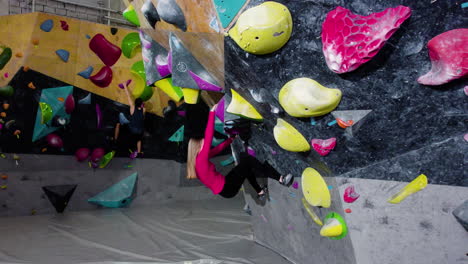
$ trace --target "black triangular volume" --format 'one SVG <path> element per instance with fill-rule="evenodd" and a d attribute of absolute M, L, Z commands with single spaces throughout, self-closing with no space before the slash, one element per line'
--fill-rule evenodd
<path fill-rule="evenodd" d="M 55 208 L 58 213 L 63 213 L 63 212 L 67 206 L 77 186 L 78 185 L 52 185 L 50 186 L 43 186 L 42 188 L 49 200 Z"/>
<path fill-rule="evenodd" d="M 157 22 L 160 21 L 160 18 L 158 13 L 156 9 L 151 0 L 146 0 L 145 4 L 142 6 L 141 11 L 147 20 L 150 25 L 154 28 L 155 28 Z"/>

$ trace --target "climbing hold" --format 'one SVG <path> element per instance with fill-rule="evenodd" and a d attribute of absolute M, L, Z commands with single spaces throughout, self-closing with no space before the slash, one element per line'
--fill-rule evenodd
<path fill-rule="evenodd" d="M 127 87 L 131 84 L 132 80 L 130 79 L 126 81 L 125 84 Z M 124 83 L 121 83 L 117 86 L 121 89 L 122 89 L 126 88 L 124 87 Z"/>
<path fill-rule="evenodd" d="M 468 86 L 465 86 L 464 88 L 464 92 L 467 97 L 468 95 Z"/>
<path fill-rule="evenodd" d="M 327 237 L 334 240 L 338 240 L 343 238 L 347 235 L 348 231 L 347 225 L 343 217 L 337 213 L 335 212 L 331 212 L 326 215 L 326 216 L 324 220 L 325 221 L 325 225 L 321 228 L 320 233 L 321 236 Z"/>
<path fill-rule="evenodd" d="M 177 111 L 177 114 L 180 116 L 185 117 L 186 115 L 186 111 Z"/>
<path fill-rule="evenodd" d="M 30 68 L 29 66 L 24 66 L 23 68 L 23 72 L 28 72 Z"/>
<path fill-rule="evenodd" d="M 199 98 L 200 90 L 196 89 L 186 88 L 182 88 L 182 90 L 184 98 L 185 103 L 190 104 L 195 104 L 197 103 Z"/>
<path fill-rule="evenodd" d="M 21 52 L 17 52 L 16 54 L 15 52 L 15 56 L 18 58 L 22 58 L 23 57 L 23 53 Z"/>
<path fill-rule="evenodd" d="M 323 226 L 323 224 L 319 217 L 317 216 L 313 210 L 308 204 L 305 198 L 300 199 L 302 200 L 303 205 L 310 216 L 317 225 L 322 226 Z"/>
<path fill-rule="evenodd" d="M 369 115 L 372 111 L 373 110 L 348 110 L 344 111 L 334 111 L 331 113 L 340 127 L 345 128 L 346 132 L 352 136 L 353 136 L 353 134 L 357 133 L 360 128 Z"/>
<path fill-rule="evenodd" d="M 67 50 L 61 49 L 60 49 L 56 51 L 56 53 L 62 61 L 67 62 L 68 62 L 70 54 Z"/>
<path fill-rule="evenodd" d="M 95 85 L 100 87 L 103 88 L 108 87 L 112 81 L 113 74 L 112 69 L 108 66 L 104 66 L 94 75 L 89 77 L 89 78 Z"/>
<path fill-rule="evenodd" d="M 218 92 L 222 91 L 223 88 L 214 84 L 210 83 L 209 81 L 205 80 L 201 77 L 189 70 L 188 71 L 189 74 L 196 83 L 201 90 L 204 90 Z"/>
<path fill-rule="evenodd" d="M 62 20 L 60 20 L 62 30 L 67 31 L 69 30 L 69 26 L 67 22 Z"/>
<path fill-rule="evenodd" d="M 292 32 L 293 26 L 291 14 L 286 6 L 277 2 L 267 1 L 255 7 L 253 7 L 243 12 L 239 17 L 234 27 L 229 32 L 229 36 L 244 50 L 252 54 L 261 55 L 271 53 L 278 50 L 286 44 L 290 37 Z"/>
<path fill-rule="evenodd" d="M 468 76 L 468 61 L 466 57 L 468 53 L 468 48 L 466 44 L 468 41 L 468 28 L 459 28 L 461 29 L 456 29 L 445 32 L 435 37 L 429 41 L 427 45 L 432 66 L 431 70 L 424 75 L 418 78 L 418 82 L 425 85 L 439 85 L 450 82 L 455 79 L 463 78 Z"/>
<path fill-rule="evenodd" d="M 8 78 L 9 77 L 9 73 L 7 72 L 5 73 L 4 74 L 4 78 Z"/>
<path fill-rule="evenodd" d="M 90 161 L 93 163 L 98 163 L 102 158 L 105 154 L 105 150 L 102 148 L 97 148 L 92 151 Z"/>
<path fill-rule="evenodd" d="M 215 112 L 216 117 L 218 117 L 221 122 L 224 123 L 225 118 L 224 120 L 225 103 L 225 97 L 224 97 L 220 99 L 220 100 L 217 104 L 217 106 Z"/>
<path fill-rule="evenodd" d="M 1 112 L 0 115 L 0 117 L 5 118 L 7 116 L 6 112 Z"/>
<path fill-rule="evenodd" d="M 294 189 L 298 189 L 299 187 L 299 183 L 295 181 L 292 185 L 292 186 Z"/>
<path fill-rule="evenodd" d="M 97 120 L 97 129 L 101 129 L 102 127 L 102 112 L 100 107 L 99 104 L 97 104 L 95 105 Z"/>
<path fill-rule="evenodd" d="M 41 151 L 43 153 L 45 153 L 47 150 L 47 148 L 42 148 Z"/>
<path fill-rule="evenodd" d="M 1 184 L 0 189 L 4 190 L 7 189 L 7 185 L 2 185 Z"/>
<path fill-rule="evenodd" d="M 324 140 L 320 139 L 313 139 L 311 140 L 311 144 L 314 149 L 319 155 L 324 156 L 328 155 L 330 151 L 334 149 L 336 145 L 336 138 L 332 138 Z"/>
<path fill-rule="evenodd" d="M 213 0 L 217 13 L 223 27 L 223 28 L 227 28 L 232 21 L 236 16 L 237 14 L 242 8 L 247 1 L 245 0 L 230 1 L 218 0 Z"/>
<path fill-rule="evenodd" d="M 3 46 L 0 46 L 0 70 L 2 70 L 10 60 L 12 56 L 12 52 L 11 48 Z"/>
<path fill-rule="evenodd" d="M 102 34 L 97 34 L 90 40 L 89 47 L 102 61 L 105 65 L 110 67 L 114 65 L 119 59 L 122 53 L 121 49 L 117 46 L 108 41 Z"/>
<path fill-rule="evenodd" d="M 327 208 L 329 208 L 331 204 L 331 197 L 330 192 L 325 181 L 318 171 L 312 168 L 308 167 L 303 171 L 302 176 L 302 188 L 303 194 L 308 203 L 314 206 L 321 206 Z"/>
<path fill-rule="evenodd" d="M 118 31 L 118 28 L 112 27 L 111 26 L 110 31 L 112 35 L 116 35 Z"/>
<path fill-rule="evenodd" d="M 138 175 L 136 172 L 124 179 L 118 182 L 102 192 L 91 198 L 87 200 L 90 203 L 96 204 L 105 207 L 114 208 L 118 208 L 123 207 L 129 205 L 136 195 L 136 188 Z"/>
<path fill-rule="evenodd" d="M 8 175 L 4 174 L 2 174 L 1 177 L 3 180 L 7 180 L 8 179 Z"/>
<path fill-rule="evenodd" d="M 353 211 L 349 208 L 348 208 L 346 209 L 345 210 L 346 213 L 350 213 Z"/>
<path fill-rule="evenodd" d="M 346 203 L 352 203 L 357 200 L 360 196 L 359 194 L 355 192 L 355 190 L 354 186 L 350 186 L 346 188 L 343 195 L 343 198 Z"/>
<path fill-rule="evenodd" d="M 352 126 L 354 123 L 354 121 L 352 120 L 345 121 L 341 119 L 337 118 L 336 117 L 336 121 L 338 125 L 342 128 L 346 128 Z"/>
<path fill-rule="evenodd" d="M 156 5 L 157 12 L 162 20 L 168 23 L 172 24 L 186 32 L 187 26 L 184 14 L 183 12 L 175 0 L 159 0 L 157 6 Z"/>
<path fill-rule="evenodd" d="M 133 5 L 132 4 L 128 4 L 130 5 L 123 11 L 123 17 L 128 21 L 134 25 L 138 27 L 140 27 L 140 24 L 137 13 L 136 12 Z"/>
<path fill-rule="evenodd" d="M 75 102 L 74 98 L 72 94 L 71 94 L 66 98 L 65 103 L 65 110 L 67 114 L 71 114 L 73 111 L 75 107 Z"/>
<path fill-rule="evenodd" d="M 146 0 L 141 9 L 141 11 L 144 16 L 150 25 L 151 27 L 155 28 L 157 22 L 160 21 L 160 18 L 155 6 L 153 4 L 151 0 Z"/>
<path fill-rule="evenodd" d="M 123 39 L 121 45 L 122 52 L 124 56 L 128 58 L 132 58 L 137 54 L 141 53 L 141 43 L 140 38 L 138 33 L 134 32 L 127 34 Z"/>
<path fill-rule="evenodd" d="M 223 166 L 227 166 L 234 163 L 234 158 L 235 157 L 231 156 L 229 158 L 220 162 L 221 165 Z"/>
<path fill-rule="evenodd" d="M 342 95 L 341 91 L 338 89 L 333 89 L 325 87 L 312 79 L 306 78 L 298 78 L 290 81 L 283 86 L 279 93 L 279 101 L 281 105 L 289 115 L 296 117 L 312 117 L 324 115 L 330 112 L 337 107 L 341 99 Z"/>
<path fill-rule="evenodd" d="M 248 155 L 253 156 L 251 157 L 256 157 L 256 153 L 255 150 L 250 147 L 247 147 L 247 151 Z"/>
<path fill-rule="evenodd" d="M 114 151 L 112 151 L 110 152 L 105 155 L 104 155 L 99 164 L 99 168 L 104 168 L 108 165 L 115 155 L 116 152 Z"/>
<path fill-rule="evenodd" d="M 427 177 L 423 174 L 421 174 L 412 181 L 409 183 L 402 189 L 388 200 L 389 203 L 397 204 L 404 200 L 404 199 L 410 195 L 415 193 L 423 189 L 427 186 L 428 182 Z"/>
<path fill-rule="evenodd" d="M 9 97 L 13 95 L 14 93 L 14 88 L 12 86 L 8 85 L 6 86 L 0 87 L 0 96 L 7 97 Z"/>
<path fill-rule="evenodd" d="M 88 93 L 86 96 L 78 101 L 79 104 L 91 104 L 91 93 Z"/>
<path fill-rule="evenodd" d="M 90 150 L 87 148 L 79 148 L 75 153 L 75 157 L 78 162 L 80 162 L 84 161 L 88 158 L 90 154 Z"/>
<path fill-rule="evenodd" d="M 15 136 L 19 138 L 20 133 L 21 135 L 21 130 L 15 130 L 13 134 Z"/>
<path fill-rule="evenodd" d="M 233 89 L 231 89 L 232 97 L 232 99 L 227 109 L 226 108 L 226 112 L 243 117 L 244 118 L 251 119 L 257 121 L 263 121 L 263 118 L 253 106 Z"/>
<path fill-rule="evenodd" d="M 135 82 L 134 89 L 132 90 L 132 94 L 134 98 L 140 98 L 144 101 L 146 101 L 150 99 L 153 95 L 153 89 L 152 87 L 147 85 L 146 80 L 146 75 L 143 61 L 138 61 L 133 64 L 131 68 L 131 72 L 134 78 L 133 79 Z"/>
<path fill-rule="evenodd" d="M 464 140 L 468 142 L 468 134 L 467 132 L 464 136 Z"/>
<path fill-rule="evenodd" d="M 59 149 L 63 147 L 63 142 L 61 138 L 57 135 L 53 133 L 52 133 L 48 135 L 47 135 L 46 139 L 48 143 L 51 147 L 58 148 L 60 148 Z"/>
<path fill-rule="evenodd" d="M 122 112 L 120 113 L 119 114 L 119 123 L 123 125 L 131 123 L 129 121 Z"/>
<path fill-rule="evenodd" d="M 172 142 L 182 142 L 184 139 L 184 126 L 181 126 L 168 140 Z"/>
<path fill-rule="evenodd" d="M 87 34 L 84 36 L 88 39 L 91 39 L 91 36 Z"/>
<path fill-rule="evenodd" d="M 69 203 L 70 200 L 77 186 L 78 185 L 52 185 L 50 186 L 43 186 L 42 188 L 44 192 L 47 196 L 49 200 L 54 207 L 56 209 L 57 213 L 63 213 L 63 212 Z"/>
<path fill-rule="evenodd" d="M 58 97 L 57 100 L 61 102 L 64 102 L 66 100 L 62 97 Z"/>
<path fill-rule="evenodd" d="M 45 32 L 50 32 L 52 29 L 54 25 L 53 20 L 51 19 L 47 19 L 49 20 L 45 20 L 40 26 L 40 29 Z"/>
<path fill-rule="evenodd" d="M 303 152 L 311 150 L 309 144 L 302 134 L 286 121 L 278 117 L 277 123 L 273 130 L 274 137 L 279 146 L 284 149 L 288 151 L 295 152 Z"/>
<path fill-rule="evenodd" d="M 41 124 L 44 124 L 51 120 L 53 115 L 53 111 L 50 105 L 44 102 L 39 102 L 39 104 L 41 112 Z"/>
<path fill-rule="evenodd" d="M 88 66 L 85 70 L 82 71 L 77 74 L 78 75 L 86 79 L 89 79 L 94 69 L 92 66 Z"/>
<path fill-rule="evenodd" d="M 33 38 L 32 41 L 31 41 L 34 46 L 38 46 L 39 44 L 39 39 Z"/>
<path fill-rule="evenodd" d="M 173 85 L 172 78 L 169 77 L 158 81 L 154 85 L 159 88 L 165 93 L 173 100 L 176 102 L 180 101 L 184 95 L 184 94 L 181 88 Z"/>
<path fill-rule="evenodd" d="M 161 77 L 165 77 L 171 74 L 171 69 L 168 61 L 168 57 L 164 57 L 160 55 L 158 55 L 157 57 L 156 55 L 155 61 L 157 68 L 157 70 Z"/>
<path fill-rule="evenodd" d="M 321 33 L 323 47 L 322 49 L 329 69 L 339 74 L 353 71 L 376 55 L 385 43 L 401 25 L 411 14 L 411 8 L 400 5 L 394 8 L 390 8 L 378 13 L 373 13 L 367 16 L 354 15 L 351 11 L 340 6 L 328 13 L 322 27 L 322 35 Z"/>

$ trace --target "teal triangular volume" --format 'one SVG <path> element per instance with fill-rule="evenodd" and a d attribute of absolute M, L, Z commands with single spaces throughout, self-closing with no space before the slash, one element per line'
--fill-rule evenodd
<path fill-rule="evenodd" d="M 104 191 L 89 199 L 88 198 L 88 202 L 106 207 L 113 208 L 118 208 L 123 207 L 131 203 L 134 198 L 136 194 L 136 187 L 138 174 L 136 172 L 131 175 L 117 183 L 113 185 Z"/>
<path fill-rule="evenodd" d="M 220 121 L 218 117 L 216 117 L 215 122 L 215 131 L 216 131 L 224 135 L 226 135 L 226 132 L 224 130 L 224 124 L 221 120 Z"/>
<path fill-rule="evenodd" d="M 222 24 L 223 28 L 227 28 L 231 22 L 236 16 L 238 12 L 242 9 L 247 0 L 213 0 L 218 16 Z"/>
<path fill-rule="evenodd" d="M 41 111 L 39 105 L 38 108 L 34 128 L 32 140 L 33 142 L 39 139 L 44 137 L 58 129 L 60 127 L 55 127 L 51 126 L 52 121 L 54 116 L 58 116 L 63 117 L 69 119 L 70 115 L 66 113 L 65 108 L 65 100 L 69 95 L 73 93 L 73 86 L 66 86 L 62 87 L 43 89 L 41 95 L 39 102 L 43 102 L 47 103 L 52 108 L 53 116 L 49 122 L 45 124 L 41 124 Z M 60 100 L 59 98 L 64 99 Z"/>
<path fill-rule="evenodd" d="M 184 139 L 184 126 L 181 126 L 169 139 L 169 141 L 174 142 L 182 142 Z"/>

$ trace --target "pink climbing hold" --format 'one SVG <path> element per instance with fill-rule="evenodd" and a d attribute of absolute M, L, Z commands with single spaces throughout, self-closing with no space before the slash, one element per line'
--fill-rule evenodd
<path fill-rule="evenodd" d="M 95 149 L 94 149 L 91 155 L 91 161 L 92 163 L 96 163 L 100 161 L 101 159 L 105 154 L 105 150 L 102 148 L 97 148 Z"/>
<path fill-rule="evenodd" d="M 189 70 L 188 72 L 189 74 L 196 83 L 201 90 L 213 91 L 217 92 L 222 91 L 222 88 L 205 80 L 201 77 Z"/>
<path fill-rule="evenodd" d="M 431 70 L 424 75 L 418 78 L 418 82 L 425 85 L 439 85 L 444 84 L 456 79 L 463 78 L 468 76 L 468 61 L 467 57 L 468 51 L 468 29 L 464 28 L 456 29 L 445 32 L 435 37 L 429 41 L 427 45 L 432 66 Z"/>
<path fill-rule="evenodd" d="M 158 55 L 155 59 L 157 70 L 161 77 L 165 77 L 171 74 L 171 69 L 168 60 L 168 58 L 164 58 L 160 55 Z"/>
<path fill-rule="evenodd" d="M 109 67 L 114 65 L 119 59 L 122 53 L 121 49 L 117 46 L 108 41 L 102 34 L 96 34 L 91 40 L 89 44 L 90 49 L 100 58 L 105 65 L 109 66 Z"/>
<path fill-rule="evenodd" d="M 224 117 L 225 103 L 225 99 L 224 96 L 218 103 L 215 112 L 216 117 L 218 117 L 220 121 L 224 123 Z"/>
<path fill-rule="evenodd" d="M 312 139 L 311 144 L 314 149 L 319 155 L 324 156 L 328 155 L 330 152 L 330 151 L 334 149 L 336 145 L 336 138 L 332 138 L 324 140 L 322 139 Z"/>
<path fill-rule="evenodd" d="M 95 85 L 100 87 L 103 88 L 108 87 L 112 80 L 113 75 L 112 70 L 111 68 L 107 66 L 103 66 L 98 73 L 97 73 L 89 78 Z"/>
<path fill-rule="evenodd" d="M 87 148 L 79 148 L 75 153 L 75 157 L 77 161 L 81 162 L 87 159 L 89 159 L 88 158 L 90 154 L 90 150 Z"/>
<path fill-rule="evenodd" d="M 468 95 L 468 86 L 465 86 L 464 88 L 464 92 L 467 97 Z"/>
<path fill-rule="evenodd" d="M 9 77 L 9 75 L 6 71 L 6 73 L 4 73 L 4 77 L 7 78 Z"/>
<path fill-rule="evenodd" d="M 46 139 L 48 143 L 51 147 L 58 148 L 62 148 L 63 146 L 63 142 L 61 138 L 57 135 L 52 133 L 52 134 L 47 135 Z"/>
<path fill-rule="evenodd" d="M 385 43 L 401 25 L 411 14 L 411 9 L 404 6 L 398 6 L 394 8 L 388 8 L 381 12 L 371 14 L 367 16 L 362 16 L 354 14 L 349 10 L 339 6 L 328 13 L 322 27 L 322 37 L 323 51 L 328 67 L 333 71 L 340 74 L 353 71 L 376 55 Z"/>
<path fill-rule="evenodd" d="M 360 196 L 359 194 L 355 192 L 354 186 L 350 186 L 346 188 L 343 195 L 343 198 L 346 203 L 352 203 L 357 200 Z"/>
<path fill-rule="evenodd" d="M 468 134 L 467 132 L 464 136 L 464 140 L 468 142 Z"/>
<path fill-rule="evenodd" d="M 71 94 L 66 98 L 65 103 L 65 110 L 67 114 L 71 114 L 73 111 L 75 107 L 75 102 L 74 98 L 72 94 Z"/>
<path fill-rule="evenodd" d="M 295 181 L 292 185 L 292 186 L 294 189 L 298 189 L 299 187 L 299 183 Z"/>
<path fill-rule="evenodd" d="M 253 156 L 251 157 L 256 157 L 256 153 L 255 150 L 249 147 L 247 147 L 247 151 L 248 155 Z"/>

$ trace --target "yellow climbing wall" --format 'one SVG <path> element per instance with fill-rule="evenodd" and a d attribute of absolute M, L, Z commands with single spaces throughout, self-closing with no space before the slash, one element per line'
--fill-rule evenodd
<path fill-rule="evenodd" d="M 116 34 L 112 35 L 108 26 L 64 17 L 40 13 L 32 13 L 23 15 L 5 16 L 0 17 L 0 43 L 13 49 L 13 58 L 0 73 L 3 78 L 0 81 L 1 86 L 6 85 L 21 66 L 27 66 L 31 69 L 96 94 L 127 105 L 127 99 L 124 91 L 118 88 L 118 84 L 132 78 L 130 67 L 137 61 L 142 60 L 141 53 L 130 59 L 122 55 L 116 64 L 112 66 L 113 76 L 112 82 L 107 88 L 102 88 L 95 85 L 88 79 L 76 75 L 91 65 L 94 69 L 92 74 L 97 73 L 104 65 L 97 55 L 89 48 L 89 40 L 86 36 L 92 37 L 100 32 L 108 41 L 120 47 L 122 39 L 128 34 L 135 31 L 119 27 Z M 162 116 L 162 110 L 170 98 L 158 89 L 155 89 L 152 98 L 145 104 L 149 112 Z M 68 62 L 63 61 L 54 53 L 60 48 L 71 52 Z M 40 24 L 49 19 L 53 20 L 54 26 L 50 32 L 45 32 L 40 29 Z M 65 21 L 68 25 L 68 31 L 63 30 L 60 21 Z M 17 52 L 23 52 L 23 58 L 14 57 Z M 9 78 L 4 77 L 5 72 L 10 74 Z M 48 88 L 42 87 L 35 85 L 39 88 Z M 130 84 L 130 89 L 134 88 Z"/>

